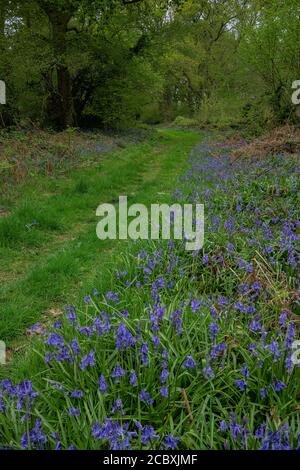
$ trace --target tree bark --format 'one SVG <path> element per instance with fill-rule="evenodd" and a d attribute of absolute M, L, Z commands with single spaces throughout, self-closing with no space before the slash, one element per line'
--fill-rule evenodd
<path fill-rule="evenodd" d="M 64 129 L 69 126 L 72 127 L 75 122 L 75 115 L 72 93 L 72 78 L 65 59 L 65 55 L 67 51 L 67 42 L 68 24 L 73 15 L 74 11 L 72 7 L 61 9 L 53 4 L 41 0 L 39 4 L 48 17 L 51 27 L 51 40 L 54 57 L 54 66 L 52 70 L 55 74 L 51 73 L 52 81 L 52 86 L 48 90 L 49 96 L 47 104 L 47 111 L 49 120 L 56 127 L 60 129 Z"/>

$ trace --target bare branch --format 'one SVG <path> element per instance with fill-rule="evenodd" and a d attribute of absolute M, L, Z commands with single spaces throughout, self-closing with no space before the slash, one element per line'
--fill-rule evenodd
<path fill-rule="evenodd" d="M 142 1 L 145 1 L 143 0 L 123 0 L 123 4 L 126 5 L 134 4 L 139 3 Z"/>

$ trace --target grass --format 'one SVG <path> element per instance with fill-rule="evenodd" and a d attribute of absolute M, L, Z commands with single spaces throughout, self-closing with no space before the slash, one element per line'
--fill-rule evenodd
<path fill-rule="evenodd" d="M 206 202 L 206 242 L 201 252 L 188 253 L 181 243 L 143 242 L 114 249 L 100 271 L 108 273 L 102 278 L 90 276 L 82 293 L 90 296 L 68 309 L 42 337 L 33 338 L 32 348 L 9 370 L 13 383 L 30 378 L 33 382 L 22 382 L 15 386 L 8 380 L 0 383 L 0 442 L 4 447 L 38 449 L 130 449 L 296 449 L 299 445 L 300 424 L 299 413 L 299 371 L 293 343 L 299 336 L 297 264 L 299 260 L 298 238 L 299 232 L 299 159 L 297 155 L 268 157 L 261 162 L 242 158 L 234 162 L 228 157 L 233 148 L 205 142 L 194 147 L 187 165 L 182 158 L 183 134 L 189 143 L 200 138 L 194 134 L 163 131 L 164 139 L 180 143 L 179 147 L 174 146 L 162 163 L 151 167 L 152 178 L 145 172 L 139 202 L 149 201 L 151 195 L 174 188 L 174 177 L 179 170 L 183 173 L 175 192 L 177 200 L 184 202 Z M 152 154 L 159 154 L 156 146 L 146 152 Z M 66 274 L 69 270 L 62 261 L 61 268 Z M 154 182 L 159 174 L 160 191 Z"/>
<path fill-rule="evenodd" d="M 124 149 L 103 156 L 90 167 L 83 166 L 66 176 L 56 178 L 37 175 L 22 185 L 4 204 L 12 211 L 9 216 L 0 219 L 0 255 L 2 261 L 0 271 L 1 284 L 0 297 L 0 335 L 10 349 L 18 347 L 28 327 L 43 317 L 44 321 L 51 310 L 62 310 L 67 302 L 77 302 L 92 283 L 103 274 L 101 265 L 110 259 L 112 251 L 118 252 L 120 246 L 114 241 L 100 242 L 96 236 L 96 208 L 100 203 L 117 201 L 119 194 L 128 194 L 129 200 L 148 203 L 155 202 L 163 198 L 158 193 L 163 190 L 169 191 L 178 168 L 184 166 L 187 152 L 200 139 L 197 133 L 185 133 L 178 131 L 160 131 L 156 136 L 143 143 L 129 145 Z"/>

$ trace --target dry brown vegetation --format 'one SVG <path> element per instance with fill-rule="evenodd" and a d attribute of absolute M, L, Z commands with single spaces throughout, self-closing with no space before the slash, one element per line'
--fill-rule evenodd
<path fill-rule="evenodd" d="M 232 156 L 233 160 L 241 157 L 256 158 L 258 159 L 266 157 L 273 154 L 300 154 L 300 128 L 295 126 L 285 125 L 285 126 L 277 128 L 269 132 L 247 144 L 241 146 L 232 152 Z"/>

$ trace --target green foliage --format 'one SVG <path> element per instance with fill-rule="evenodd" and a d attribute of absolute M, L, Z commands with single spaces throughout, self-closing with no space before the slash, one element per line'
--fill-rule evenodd
<path fill-rule="evenodd" d="M 177 116 L 173 123 L 175 126 L 184 127 L 197 127 L 198 123 L 196 119 L 193 119 L 181 116 Z"/>
<path fill-rule="evenodd" d="M 124 127 L 137 122 L 157 123 L 174 121 L 177 116 L 185 116 L 198 121 L 201 125 L 226 126 L 244 126 L 255 134 L 260 133 L 264 127 L 271 127 L 287 121 L 299 122 L 299 114 L 291 102 L 291 84 L 300 77 L 298 45 L 299 4 L 296 0 L 283 1 L 233 0 L 217 2 L 207 0 L 163 1 L 155 2 L 144 0 L 137 2 L 94 0 L 51 1 L 29 0 L 15 2 L 4 1 L 0 9 L 0 76 L 7 81 L 8 105 L 1 111 L 0 124 L 17 123 L 26 128 L 34 123 L 59 128 L 99 125 L 109 127 Z"/>

